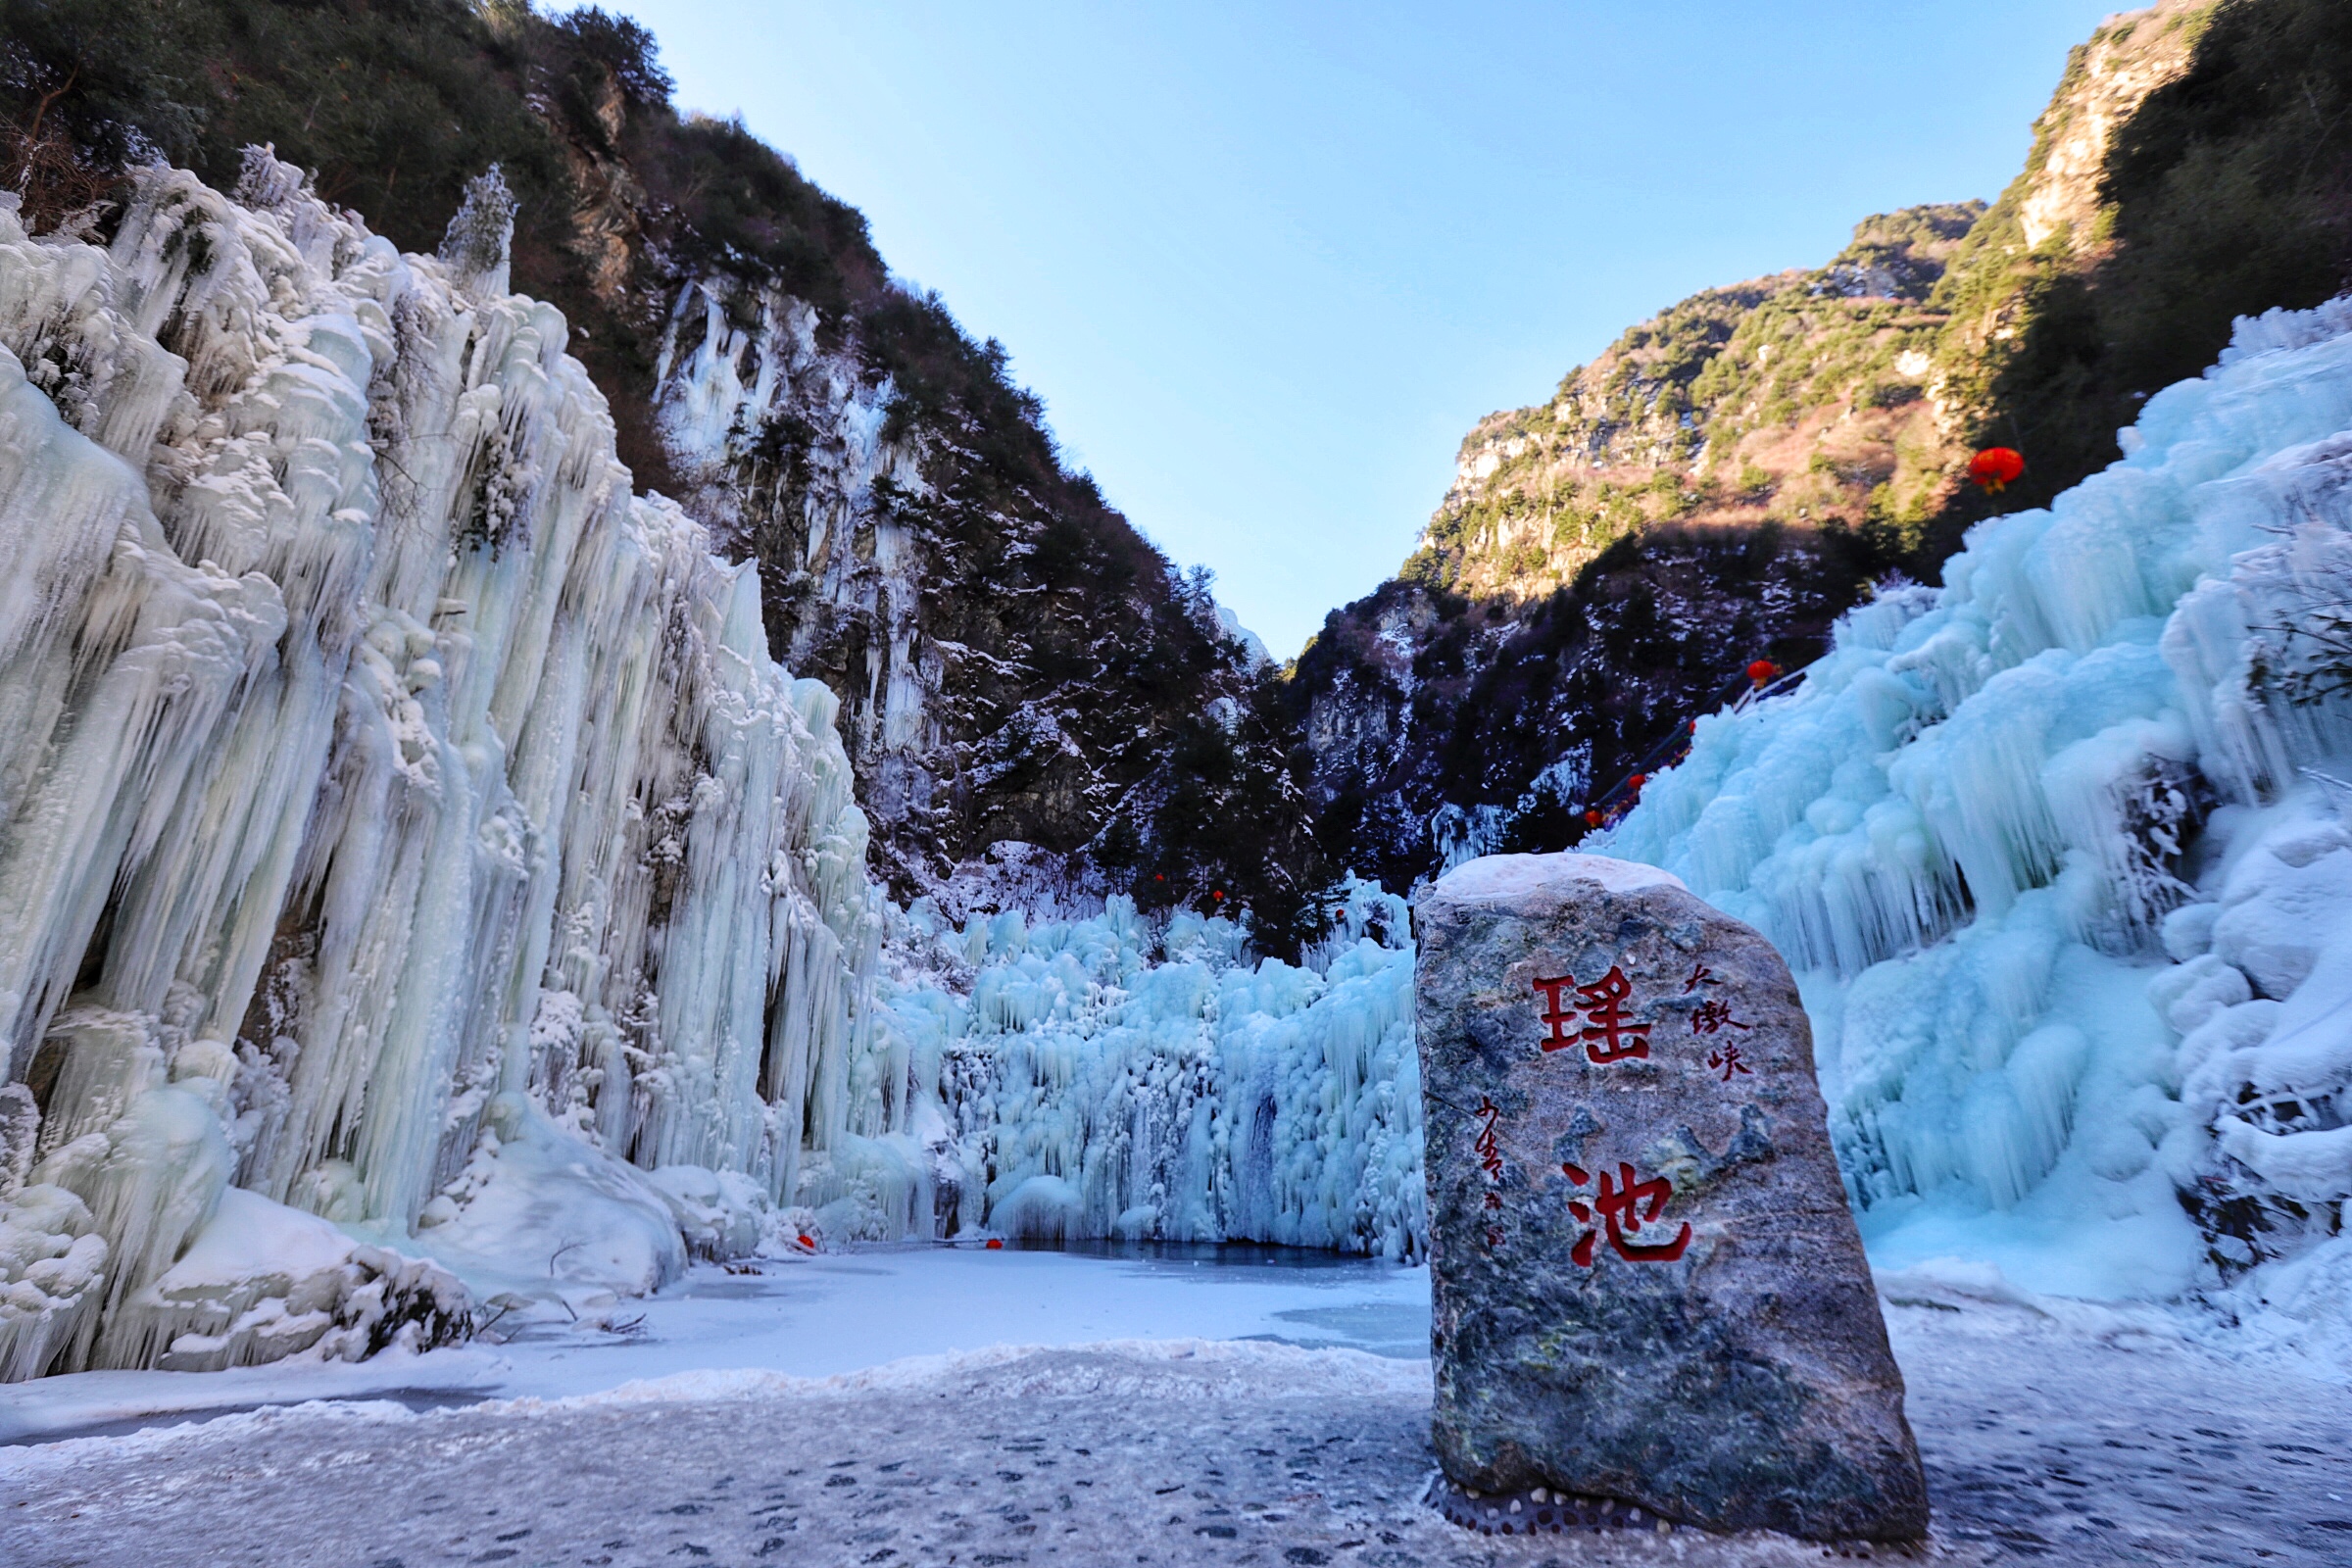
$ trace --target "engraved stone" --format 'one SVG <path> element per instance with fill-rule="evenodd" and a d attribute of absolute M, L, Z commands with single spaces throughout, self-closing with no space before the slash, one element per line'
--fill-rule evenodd
<path fill-rule="evenodd" d="M 1771 1529 L 1814 1540 L 1918 1540 L 1929 1524 L 1925 1484 L 1875 1292 L 1831 1149 L 1806 1016 L 1786 963 L 1760 934 L 1700 901 L 1667 872 L 1594 856 L 1491 856 L 1455 869 L 1423 895 L 1416 910 L 1418 1033 L 1426 1106 L 1436 1364 L 1435 1445 L 1448 1478 L 1474 1494 L 1536 1488 L 1625 1502 L 1673 1521 L 1712 1529 Z"/>

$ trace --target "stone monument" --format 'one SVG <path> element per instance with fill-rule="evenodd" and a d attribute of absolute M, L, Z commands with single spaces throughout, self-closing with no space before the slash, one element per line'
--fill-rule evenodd
<path fill-rule="evenodd" d="M 1657 1521 L 1720 1530 L 1770 1529 L 1814 1540 L 1914 1541 L 1928 1529 L 1926 1487 L 1877 1298 L 1829 1142 L 1806 1016 L 1786 963 L 1758 932 L 1704 904 L 1663 870 L 1566 853 L 1482 858 L 1444 876 L 1417 904 L 1417 1024 L 1426 1108 L 1436 1375 L 1435 1439 L 1456 1519 L 1493 1528 Z"/>

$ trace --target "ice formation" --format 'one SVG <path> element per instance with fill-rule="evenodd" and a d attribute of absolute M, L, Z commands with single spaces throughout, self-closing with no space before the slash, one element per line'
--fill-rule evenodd
<path fill-rule="evenodd" d="M 2352 788 L 2334 784 L 2352 748 L 2352 693 L 2331 682 L 2352 618 L 2352 301 L 2243 321 L 2220 366 L 2149 399 L 2118 464 L 2039 510 L 1980 524 L 1936 589 L 1891 590 L 1843 619 L 1829 654 L 1791 694 L 1698 721 L 1689 760 L 1650 784 L 1640 807 L 1594 849 L 1669 867 L 1705 898 L 1765 930 L 1800 972 L 1840 1158 L 1876 1258 L 1897 1266 L 1943 1252 L 1991 1260 L 2039 1289 L 2090 1295 L 2172 1294 L 2335 1229 L 2352 1163 Z"/>
<path fill-rule="evenodd" d="M 631 493 L 606 413 L 550 307 L 506 292 L 504 186 L 478 181 L 440 257 L 404 257 L 258 154 L 233 200 L 168 170 L 147 172 L 111 246 L 33 237 L 0 210 L 0 1380 L 74 1366 L 208 1366 L 427 1342 L 534 1296 L 580 1305 L 785 1235 L 1256 1240 L 1417 1257 L 1425 1248 L 1409 940 L 1400 902 L 1356 885 L 1332 939 L 1298 965 L 1252 961 L 1225 920 L 1142 921 L 1124 901 L 1054 918 L 891 910 L 873 888 L 831 695 L 769 659 L 756 579 L 676 506 Z M 2151 399 L 2120 464 L 2040 511 L 1982 525 L 1936 590 L 1890 591 L 1840 623 L 1836 648 L 1792 693 L 1711 718 L 1604 848 L 1662 866 L 1775 938 L 1803 974 L 1844 1167 L 1883 1263 L 1961 1252 L 2050 1290 L 2161 1293 L 2321 1241 L 2268 1274 L 2281 1299 L 2339 1297 L 2352 1268 L 2335 1234 L 2352 1168 L 2352 695 L 2336 677 L 2352 611 L 2352 305 L 2247 322 L 2222 367 Z M 666 368 L 671 421 L 741 355 Z"/>
<path fill-rule="evenodd" d="M 504 291 L 509 200 L 493 174 L 476 183 L 440 258 L 407 257 L 303 190 L 298 172 L 255 153 L 233 201 L 173 171 L 145 172 L 111 247 L 35 237 L 0 216 L 0 1378 L 82 1365 L 222 1364 L 340 1333 L 361 1341 L 392 1315 L 427 1328 L 452 1316 L 455 1283 L 414 1253 L 591 1288 L 657 1283 L 681 1262 L 681 1228 L 725 1234 L 713 1211 L 830 1195 L 872 1032 L 871 977 L 880 923 L 830 694 L 768 659 L 754 571 L 713 559 L 706 531 L 666 502 L 632 496 L 606 412 L 550 307 Z M 297 1209 L 363 1247 L 342 1254 Z"/>
<path fill-rule="evenodd" d="M 1304 968 L 1247 964 L 1228 921 L 1140 922 L 1129 906 L 1031 930 L 1013 913 L 950 934 L 929 910 L 892 911 L 865 876 L 867 838 L 828 690 L 770 660 L 755 570 L 714 559 L 710 533 L 669 502 L 632 495 L 608 416 L 551 307 L 505 291 L 513 201 L 494 172 L 474 183 L 438 257 L 403 256 L 258 151 L 231 199 L 175 171 L 146 172 L 111 246 L 27 234 L 0 210 L 0 1381 L 77 1367 L 208 1367 L 430 1342 L 542 1299 L 577 1311 L 765 1244 L 992 1229 L 1016 1236 L 1250 1238 L 1410 1255 L 1422 1249 L 1406 921 L 1396 901 L 1357 888 L 1333 943 Z M 697 385 L 741 403 L 722 332 L 663 372 L 672 438 L 686 442 Z"/>
<path fill-rule="evenodd" d="M 1018 909 L 970 920 L 959 935 L 939 931 L 972 967 L 967 997 L 925 979 L 890 991 L 880 1033 L 905 1054 L 942 1233 L 985 1231 L 1037 1240 L 1254 1241 L 1418 1258 L 1426 1252 L 1417 1058 L 1413 1042 L 1412 956 L 1403 903 L 1371 885 L 1351 884 L 1333 934 L 1299 965 L 1245 959 L 1244 932 L 1231 921 L 1181 913 L 1156 930 L 1118 896 L 1095 918 L 1030 925 Z M 908 917 L 918 928 L 937 924 L 920 904 Z"/>

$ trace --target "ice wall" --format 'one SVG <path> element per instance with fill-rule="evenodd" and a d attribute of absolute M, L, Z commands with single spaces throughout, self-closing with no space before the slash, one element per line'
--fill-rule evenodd
<path fill-rule="evenodd" d="M 1762 927 L 1800 972 L 1840 1158 L 1875 1255 L 1896 1265 L 1947 1252 L 1993 1260 L 2042 1290 L 2165 1295 L 2288 1248 L 2285 1231 L 2329 1233 L 2352 1179 L 2352 1008 L 2342 992 L 2352 955 L 2352 837 L 2310 769 L 2344 771 L 2352 710 L 2326 673 L 2352 645 L 2352 302 L 2240 322 L 2235 344 L 2212 371 L 2150 398 L 2118 462 L 2051 505 L 1980 524 L 1936 589 L 1894 590 L 1849 614 L 1796 692 L 1698 721 L 1691 753 L 1598 848 L 1670 868 L 1718 906 Z"/>
<path fill-rule="evenodd" d="M 503 1256 L 519 1277 L 649 1284 L 675 1270 L 694 1190 L 725 1178 L 737 1205 L 838 1188 L 874 1040 L 870 990 L 879 920 L 830 694 L 768 659 L 754 571 L 712 559 L 705 530 L 664 501 L 632 496 L 606 412 L 550 307 L 504 291 L 511 206 L 493 175 L 476 183 L 440 258 L 406 256 L 302 189 L 298 172 L 255 153 L 233 200 L 167 170 L 145 172 L 111 247 L 33 237 L 0 211 L 0 1378 L 87 1365 L 221 1364 L 346 1329 L 376 1336 L 386 1295 L 414 1298 L 391 1317 L 420 1325 L 448 1318 L 455 1283 L 404 1254 L 445 1255 L 480 1287 Z M 191 1254 L 219 1273 L 240 1238 L 288 1263 L 273 1296 L 160 1288 Z M 392 1247 L 330 1256 L 293 1209 Z M 563 1229 L 592 1211 L 591 1240 Z"/>
<path fill-rule="evenodd" d="M 880 1033 L 905 1054 L 918 1106 L 906 1135 L 927 1164 L 941 1232 L 1050 1240 L 1255 1241 L 1417 1258 L 1426 1252 L 1417 1058 L 1412 1036 L 1412 955 L 1402 902 L 1362 884 L 1351 887 L 1333 935 L 1299 966 L 1245 958 L 1243 932 L 1229 921 L 1179 913 L 1163 930 L 1150 927 L 1122 896 L 1096 918 L 1030 926 L 1018 910 L 981 918 L 936 939 L 959 950 L 970 983 L 953 990 L 923 978 L 890 986 Z"/>

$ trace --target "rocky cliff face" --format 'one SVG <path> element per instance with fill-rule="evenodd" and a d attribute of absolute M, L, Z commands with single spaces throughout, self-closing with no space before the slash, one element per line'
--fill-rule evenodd
<path fill-rule="evenodd" d="M 1463 441 L 1455 481 L 1397 580 L 1335 614 L 1297 664 L 1291 695 L 1312 758 L 1311 792 L 1333 854 L 1397 887 L 1464 855 L 1571 844 L 1687 718 L 1743 684 L 1740 671 L 1761 657 L 1790 666 L 1812 658 L 1832 619 L 1898 563 L 1899 514 L 1917 514 L 1951 485 L 1936 407 L 1927 394 L 1932 351 L 1948 318 L 1928 304 L 1948 257 L 1984 209 L 1961 203 L 1872 217 L 1829 266 L 1704 292 L 1631 329 L 1590 366 L 1573 370 L 1546 404 L 1489 416 Z"/>
<path fill-rule="evenodd" d="M 1949 466 L 1927 389 L 1932 351 L 1948 317 L 1928 303 L 1951 254 L 1984 211 L 1982 202 L 1922 207 L 1864 220 L 1848 247 L 1826 265 L 1702 292 L 1631 328 L 1590 365 L 1571 370 L 1547 403 L 1488 416 L 1462 442 L 1456 477 L 1404 572 L 1475 599 L 1532 600 L 1566 584 L 1612 541 L 1661 521 L 1726 525 L 1892 516 L 1932 503 Z"/>
<path fill-rule="evenodd" d="M 934 300 L 886 300 L 846 343 L 826 345 L 818 311 L 778 287 L 718 272 L 686 277 L 663 330 L 654 392 L 659 433 L 689 507 L 760 563 L 771 645 L 788 666 L 823 679 L 842 697 L 844 729 L 879 837 L 876 869 L 904 893 L 937 889 L 944 872 L 1003 840 L 1070 856 L 1107 883 L 1181 883 L 1207 895 L 1257 881 L 1187 838 L 1162 808 L 1178 785 L 1170 757 L 1220 743 L 1281 768 L 1282 744 L 1257 715 L 1268 667 L 1222 625 L 1202 584 L 1186 582 L 1102 502 L 1090 481 L 1053 467 L 1029 404 L 982 375 L 980 400 L 930 360 L 978 355 L 994 373 L 1003 352 L 971 349 Z"/>
<path fill-rule="evenodd" d="M 1998 441 L 2027 454 L 2027 475 L 1993 503 L 1961 489 L 1930 518 L 1925 537 L 1938 563 L 1968 524 L 1993 513 L 2041 503 L 2116 459 L 2115 435 L 2157 390 L 2201 370 L 2229 344 L 2235 318 L 2318 304 L 2352 279 L 2352 207 L 2342 199 L 2352 162 L 2352 14 L 2322 0 L 2172 0 L 2109 20 L 2072 55 L 2023 170 L 1955 252 L 1933 302 L 1952 318 L 1936 344 L 1931 387 L 1946 438 L 1959 449 Z"/>
<path fill-rule="evenodd" d="M 1331 856 L 1396 888 L 1479 854 L 1540 852 L 1578 842 L 1590 825 L 1584 812 L 1625 805 L 1630 777 L 1671 760 L 1687 714 L 1711 709 L 1749 686 L 1740 671 L 1761 654 L 1789 664 L 1808 657 L 1880 561 L 1850 530 L 1661 526 L 1619 540 L 1581 569 L 1570 586 L 1526 603 L 1478 602 L 1401 578 L 1338 612 L 1296 664 L 1291 691 L 1312 760 L 1310 791 Z"/>
<path fill-rule="evenodd" d="M 1221 623 L 1205 582 L 1182 576 L 1056 451 L 1036 400 L 1009 382 L 1004 348 L 970 341 L 940 303 L 894 283 L 858 215 L 734 123 L 677 114 L 644 30 L 593 8 L 560 16 L 433 0 L 396 11 L 219 0 L 110 22 L 108 6 L 65 2 L 10 25 L 13 151 L 34 226 L 74 223 L 102 238 L 122 210 L 112 171 L 157 151 L 227 185 L 246 143 L 269 143 L 402 246 L 430 248 L 468 177 L 497 162 L 515 197 L 513 284 L 564 309 L 580 358 L 612 404 L 617 453 L 636 474 L 757 563 L 771 655 L 833 690 L 872 834 L 871 868 L 902 896 L 948 887 L 953 870 L 1003 840 L 1025 842 L 1097 892 L 1130 888 L 1143 904 L 1251 908 L 1278 949 L 1294 930 L 1317 880 L 1267 666 Z"/>

